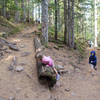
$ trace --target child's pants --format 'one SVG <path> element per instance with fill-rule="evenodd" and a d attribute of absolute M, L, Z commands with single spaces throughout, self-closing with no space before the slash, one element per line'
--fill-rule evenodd
<path fill-rule="evenodd" d="M 94 69 L 94 65 L 90 64 L 91 69 Z"/>
<path fill-rule="evenodd" d="M 93 69 L 97 70 L 96 65 L 95 67 L 92 63 L 91 65 L 90 63 L 91 69 Z"/>

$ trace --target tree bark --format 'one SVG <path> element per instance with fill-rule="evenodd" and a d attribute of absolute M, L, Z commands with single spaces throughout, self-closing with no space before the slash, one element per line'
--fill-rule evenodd
<path fill-rule="evenodd" d="M 71 43 L 73 49 L 74 47 L 74 0 L 72 0 L 72 23 L 71 27 L 72 25 L 71 31 L 72 29 L 72 45 Z"/>
<path fill-rule="evenodd" d="M 72 1 L 68 0 L 68 46 L 71 47 L 71 2 Z"/>
<path fill-rule="evenodd" d="M 4 0 L 3 1 L 2 13 L 3 16 L 6 17 L 6 1 Z"/>
<path fill-rule="evenodd" d="M 15 0 L 16 9 L 15 16 L 15 21 L 18 22 L 20 21 L 20 16 L 19 18 L 20 13 L 19 15 L 18 4 L 18 0 Z"/>
<path fill-rule="evenodd" d="M 64 43 L 67 44 L 67 20 L 68 22 L 67 17 L 67 2 L 68 1 L 64 0 L 64 29 L 65 27 L 64 32 Z"/>
<path fill-rule="evenodd" d="M 95 10 L 95 47 L 97 47 L 97 34 L 98 36 L 97 27 L 97 0 L 94 0 L 95 8 L 94 6 Z"/>
<path fill-rule="evenodd" d="M 28 10 L 27 14 L 28 18 L 27 17 L 29 23 L 30 21 L 30 0 L 27 1 L 28 5 Z"/>
<path fill-rule="evenodd" d="M 42 0 L 42 44 L 47 44 L 48 42 L 48 0 Z"/>
<path fill-rule="evenodd" d="M 25 22 L 26 20 L 26 15 L 25 4 L 25 0 L 22 0 L 22 21 Z"/>
<path fill-rule="evenodd" d="M 57 22 L 58 18 L 57 13 L 57 0 L 55 0 L 55 40 L 57 40 L 57 32 L 58 34 L 57 26 Z"/>
<path fill-rule="evenodd" d="M 57 10 L 58 22 L 57 20 L 58 23 L 57 28 L 58 26 L 58 31 L 60 31 L 61 27 L 60 28 L 61 22 L 60 16 L 61 18 L 60 13 L 60 0 L 58 0 L 57 3 Z"/>

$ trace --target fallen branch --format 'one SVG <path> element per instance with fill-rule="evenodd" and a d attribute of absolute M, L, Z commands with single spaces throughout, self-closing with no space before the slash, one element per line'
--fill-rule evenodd
<path fill-rule="evenodd" d="M 14 45 L 14 44 L 9 42 L 6 40 L 2 38 L 0 38 L 0 43 L 3 45 L 7 46 L 11 49 L 15 51 L 19 51 L 18 47 Z"/>

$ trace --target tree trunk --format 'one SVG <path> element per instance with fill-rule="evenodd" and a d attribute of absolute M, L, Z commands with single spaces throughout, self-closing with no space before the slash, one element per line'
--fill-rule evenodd
<path fill-rule="evenodd" d="M 40 12 L 41 8 L 41 3 L 39 3 L 38 6 L 38 17 L 40 20 L 41 10 Z"/>
<path fill-rule="evenodd" d="M 97 34 L 98 36 L 97 27 L 97 0 L 94 0 L 95 8 L 95 47 L 97 47 Z"/>
<path fill-rule="evenodd" d="M 57 17 L 58 19 L 57 12 L 57 0 L 55 0 L 55 40 L 57 40 L 57 32 L 58 34 L 57 25 Z"/>
<path fill-rule="evenodd" d="M 58 2 L 57 5 L 57 13 L 58 19 L 57 17 L 58 21 L 57 20 L 58 23 L 57 28 L 58 26 L 58 31 L 60 31 L 61 27 L 60 28 L 61 23 L 60 14 L 60 0 L 56 1 Z"/>
<path fill-rule="evenodd" d="M 15 16 L 15 21 L 18 22 L 20 21 L 19 14 L 20 16 L 18 8 L 18 0 L 15 0 L 16 9 Z"/>
<path fill-rule="evenodd" d="M 64 43 L 67 44 L 67 2 L 68 1 L 64 0 L 64 28 L 65 26 L 64 33 Z"/>
<path fill-rule="evenodd" d="M 6 17 L 6 1 L 4 0 L 3 1 L 2 13 L 3 16 Z"/>
<path fill-rule="evenodd" d="M 42 0 L 42 44 L 47 44 L 48 42 L 48 0 Z"/>
<path fill-rule="evenodd" d="M 25 4 L 25 0 L 22 0 L 22 21 L 25 22 L 26 21 L 26 17 Z"/>
<path fill-rule="evenodd" d="M 74 48 L 74 0 L 72 0 L 72 24 L 71 27 L 72 25 L 71 31 L 72 29 L 72 48 Z"/>
<path fill-rule="evenodd" d="M 34 10 L 35 6 L 34 8 L 34 2 L 32 0 L 32 6 L 33 4 L 32 11 L 32 20 L 34 21 L 35 20 L 34 15 Z"/>
<path fill-rule="evenodd" d="M 87 39 L 86 35 L 87 36 L 86 34 L 87 32 L 86 31 L 86 26 L 85 29 L 85 40 Z"/>
<path fill-rule="evenodd" d="M 68 0 L 68 46 L 71 47 L 71 2 L 72 1 Z"/>
<path fill-rule="evenodd" d="M 28 2 L 28 14 L 27 12 L 28 19 L 27 17 L 29 23 L 30 21 L 30 0 L 28 0 L 27 4 Z"/>

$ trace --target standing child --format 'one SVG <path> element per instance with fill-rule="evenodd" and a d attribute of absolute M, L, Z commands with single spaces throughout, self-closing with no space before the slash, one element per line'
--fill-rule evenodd
<path fill-rule="evenodd" d="M 96 66 L 97 64 L 97 59 L 95 51 L 91 51 L 90 53 L 89 62 L 90 65 L 92 70 L 95 69 L 93 70 L 97 70 Z"/>

